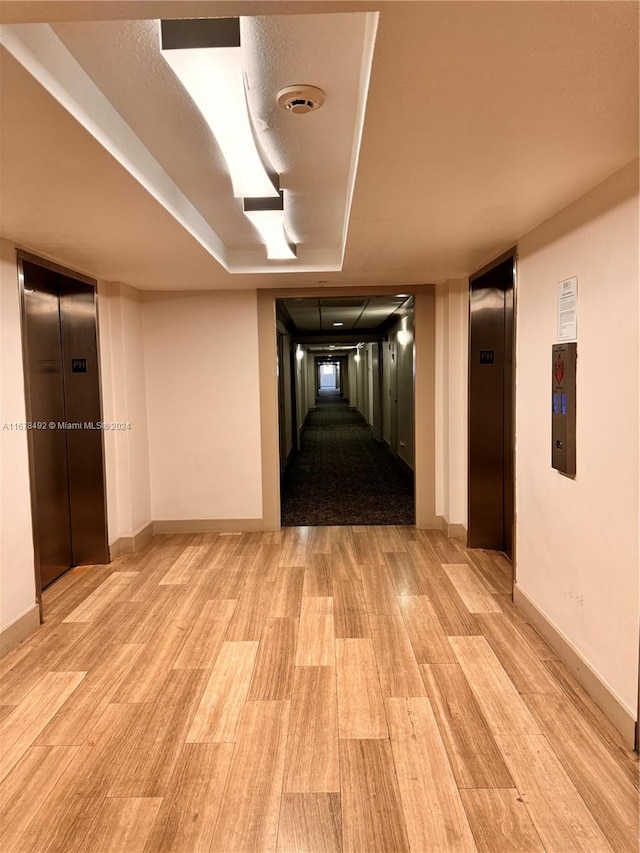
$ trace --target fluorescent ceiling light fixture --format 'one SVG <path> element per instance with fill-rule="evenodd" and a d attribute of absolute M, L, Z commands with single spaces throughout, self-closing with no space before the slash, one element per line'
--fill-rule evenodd
<path fill-rule="evenodd" d="M 296 248 L 287 238 L 284 221 L 284 206 L 283 195 L 281 192 L 277 198 L 244 198 L 244 213 L 260 233 L 267 248 L 267 259 L 279 260 L 296 259 Z"/>
<path fill-rule="evenodd" d="M 161 53 L 187 91 L 209 125 L 220 147 L 230 173 L 234 194 L 236 198 L 278 196 L 278 179 L 265 164 L 256 145 L 245 93 L 239 18 L 220 18 L 216 19 L 188 19 L 161 21 Z"/>
<path fill-rule="evenodd" d="M 332 325 L 335 327 L 340 327 L 344 325 L 344 323 L 342 322 L 334 322 Z"/>
<path fill-rule="evenodd" d="M 260 233 L 267 248 L 267 258 L 272 259 L 295 259 L 296 255 L 294 250 L 286 238 L 284 226 L 284 211 L 264 210 L 256 210 L 252 211 L 245 211 L 245 214 Z"/>

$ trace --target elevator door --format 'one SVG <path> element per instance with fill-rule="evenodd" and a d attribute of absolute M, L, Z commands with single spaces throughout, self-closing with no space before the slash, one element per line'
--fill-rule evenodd
<path fill-rule="evenodd" d="M 502 551 L 511 558 L 513 547 L 514 506 L 513 499 L 513 433 L 512 410 L 513 356 L 514 254 L 470 279 L 469 409 L 469 500 L 468 543 L 470 547 L 487 548 Z"/>
<path fill-rule="evenodd" d="M 32 504 L 34 521 L 34 542 L 42 589 L 73 566 L 108 562 L 101 418 L 94 287 L 23 259 L 24 329 L 27 383 L 27 417 L 32 427 L 29 432 Z"/>

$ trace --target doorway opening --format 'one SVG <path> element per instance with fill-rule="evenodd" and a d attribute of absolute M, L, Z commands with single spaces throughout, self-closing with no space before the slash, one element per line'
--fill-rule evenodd
<path fill-rule="evenodd" d="M 22 318 L 23 354 L 27 421 L 30 425 L 28 441 L 37 598 L 41 602 L 41 591 L 74 566 L 109 563 L 106 516 L 101 397 L 97 337 L 95 282 L 25 253 L 18 254 Z"/>
<path fill-rule="evenodd" d="M 511 561 L 513 553 L 514 529 L 514 422 L 513 411 L 514 293 L 516 250 L 513 249 L 474 275 L 470 279 L 469 397 L 468 547 L 502 551 Z"/>
<path fill-rule="evenodd" d="M 283 526 L 415 524 L 414 380 L 413 297 L 398 295 L 321 298 L 276 299 L 281 493 L 281 522 Z"/>
<path fill-rule="evenodd" d="M 320 377 L 319 388 L 320 392 L 325 391 L 338 391 L 337 378 L 337 363 L 334 362 L 323 364 L 320 369 Z"/>

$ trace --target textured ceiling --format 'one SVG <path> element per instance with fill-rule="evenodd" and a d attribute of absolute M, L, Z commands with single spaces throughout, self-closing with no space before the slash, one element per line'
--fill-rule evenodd
<path fill-rule="evenodd" d="M 320 252 L 333 252 L 338 268 L 341 261 L 345 211 L 349 208 L 353 142 L 357 129 L 363 38 L 366 16 L 361 14 L 272 16 L 243 19 L 242 38 L 248 94 L 258 137 L 271 165 L 277 170 L 285 197 L 288 234 L 299 244 L 298 257 L 302 263 Z M 229 251 L 231 260 L 244 257 L 255 248 L 256 232 L 243 214 L 241 201 L 233 198 L 224 160 L 204 120 L 159 52 L 159 26 L 157 20 L 138 21 L 78 22 L 56 24 L 53 30 L 158 162 L 216 232 Z M 324 107 L 306 116 L 297 116 L 278 107 L 274 94 L 287 85 L 310 82 L 329 93 Z"/>
<path fill-rule="evenodd" d="M 317 286 L 319 278 L 329 285 L 406 285 L 443 280 L 469 273 L 638 155 L 638 4 L 622 2 L 424 2 L 342 3 L 169 2 L 3 2 L 0 7 L 4 21 L 53 21 L 78 57 L 87 48 L 83 38 L 74 44 L 71 31 L 97 19 L 114 34 L 82 59 L 107 89 L 123 75 L 114 57 L 149 30 L 148 20 L 159 17 L 244 14 L 333 13 L 329 31 L 339 43 L 343 18 L 335 12 L 379 10 L 380 14 L 363 135 L 343 266 L 341 272 L 231 275 L 15 61 L 2 52 L 2 202 L 0 234 L 22 245 L 90 274 L 148 289 Z M 182 192 L 230 245 L 241 250 L 251 235 L 227 200 L 227 181 L 216 160 L 219 155 L 185 102 L 146 70 L 134 74 L 130 66 L 127 96 L 118 107 Z M 331 185 L 334 156 L 329 141 L 305 138 L 281 149 L 282 165 L 307 171 L 319 206 L 301 218 L 301 228 L 328 235 L 343 210 L 332 211 L 322 192 Z M 338 79 L 340 70 L 330 44 L 313 61 L 324 62 Z M 206 156 L 215 167 L 205 178 L 198 164 Z M 171 112 L 170 129 L 161 134 L 165 104 Z M 326 153 L 325 166 L 317 166 L 312 151 Z M 185 136 L 178 142 L 174 130 L 182 125 Z M 344 131 L 342 118 L 332 130 Z"/>

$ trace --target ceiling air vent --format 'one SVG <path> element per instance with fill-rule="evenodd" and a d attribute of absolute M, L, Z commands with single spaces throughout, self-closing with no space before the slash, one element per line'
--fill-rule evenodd
<path fill-rule="evenodd" d="M 305 114 L 319 108 L 323 105 L 325 98 L 325 94 L 321 89 L 309 85 L 288 86 L 278 92 L 277 103 L 288 111 L 298 114 Z"/>

